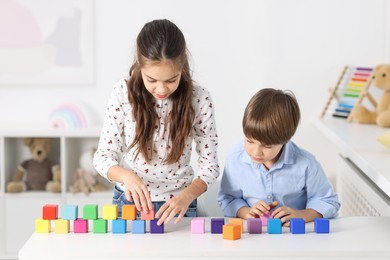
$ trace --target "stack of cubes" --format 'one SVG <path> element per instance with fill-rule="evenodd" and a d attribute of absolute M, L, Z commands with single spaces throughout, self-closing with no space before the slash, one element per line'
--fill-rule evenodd
<path fill-rule="evenodd" d="M 43 213 L 42 218 L 35 219 L 36 233 L 47 233 L 51 232 L 51 221 L 55 221 L 54 229 L 55 233 L 70 233 L 70 221 L 73 221 L 73 233 L 88 233 L 88 221 L 92 221 L 93 233 L 108 233 L 108 221 L 112 221 L 112 233 L 119 234 L 127 233 L 127 220 L 131 220 L 131 232 L 137 234 L 146 233 L 146 221 L 150 220 L 150 233 L 164 233 L 164 224 L 158 225 L 157 224 L 158 219 L 155 219 L 154 214 L 154 210 L 150 210 L 147 214 L 141 211 L 141 219 L 137 219 L 137 211 L 135 205 L 124 205 L 122 208 L 122 217 L 118 219 L 118 209 L 117 205 L 107 205 L 103 206 L 103 214 L 102 219 L 98 217 L 98 204 L 90 204 L 84 205 L 82 218 L 78 218 L 78 206 L 74 205 L 66 205 L 62 207 L 62 219 L 58 217 L 58 205 L 52 204 L 43 205 Z"/>

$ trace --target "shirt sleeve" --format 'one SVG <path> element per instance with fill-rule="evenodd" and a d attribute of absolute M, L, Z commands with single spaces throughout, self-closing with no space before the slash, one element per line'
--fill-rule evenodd
<path fill-rule="evenodd" d="M 217 155 L 218 142 L 218 138 L 215 119 L 214 108 L 210 93 L 204 89 L 199 90 L 202 94 L 195 98 L 195 118 L 193 130 L 194 134 L 194 140 L 196 144 L 196 151 L 198 155 L 198 170 L 195 174 L 194 180 L 198 178 L 202 179 L 206 183 L 208 187 L 214 184 L 219 175 L 218 154 Z"/>
<path fill-rule="evenodd" d="M 236 176 L 240 174 L 234 166 L 237 162 L 231 155 L 227 157 L 222 177 L 219 191 L 217 197 L 219 206 L 222 210 L 225 217 L 236 217 L 239 209 L 245 206 L 248 206 L 248 204 L 243 198 L 243 193 L 238 180 Z"/>
<path fill-rule="evenodd" d="M 123 152 L 126 150 L 123 131 L 126 114 L 124 107 L 128 102 L 127 99 L 127 87 L 124 80 L 114 86 L 109 99 L 103 127 L 100 137 L 98 147 L 93 160 L 94 166 L 98 173 L 111 182 L 107 176 L 107 172 L 109 168 L 115 165 L 119 165 Z"/>
<path fill-rule="evenodd" d="M 306 177 L 307 179 L 306 183 L 307 195 L 307 201 L 306 208 L 311 208 L 322 214 L 324 218 L 333 218 L 337 216 L 340 205 L 337 194 L 333 190 L 332 185 L 331 185 L 320 164 L 317 161 L 311 171 L 309 171 Z"/>

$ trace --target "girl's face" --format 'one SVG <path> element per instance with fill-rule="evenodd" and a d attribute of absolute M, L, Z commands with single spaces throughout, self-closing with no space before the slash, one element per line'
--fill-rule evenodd
<path fill-rule="evenodd" d="M 248 154 L 253 162 L 257 164 L 263 164 L 269 169 L 275 164 L 279 157 L 283 144 L 273 145 L 267 146 L 269 145 L 262 145 L 259 141 L 249 138 L 245 137 L 245 149 Z"/>
<path fill-rule="evenodd" d="M 164 60 L 160 62 L 148 62 L 141 68 L 141 72 L 143 81 L 146 88 L 155 98 L 160 100 L 168 98 L 178 87 L 180 81 L 181 75 L 181 71 L 172 61 L 168 60 Z"/>

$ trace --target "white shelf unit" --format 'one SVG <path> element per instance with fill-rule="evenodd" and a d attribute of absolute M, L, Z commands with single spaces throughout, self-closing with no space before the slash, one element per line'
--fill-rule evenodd
<path fill-rule="evenodd" d="M 330 141 L 336 145 L 340 156 L 343 160 L 336 162 L 339 169 L 337 180 L 337 188 L 341 203 L 340 216 L 390 216 L 390 151 L 383 145 L 377 141 L 377 137 L 387 130 L 375 125 L 365 125 L 352 122 L 350 123 L 345 119 L 330 117 L 323 117 L 325 118 L 313 120 L 315 125 Z"/>
<path fill-rule="evenodd" d="M 102 205 L 111 204 L 112 192 L 110 188 L 105 192 L 97 192 L 88 194 L 80 193 L 74 193 L 69 192 L 69 186 L 72 184 L 74 171 L 79 167 L 79 159 L 82 153 L 91 149 L 97 147 L 100 133 L 100 129 L 86 129 L 64 130 L 32 128 L 28 129 L 22 128 L 17 128 L 20 130 L 9 129 L 0 132 L 0 226 L 0 259 L 17 259 L 17 254 L 22 246 L 35 230 L 35 219 L 41 217 L 43 204 L 58 204 L 61 209 L 61 205 L 71 204 L 79 206 L 79 217 L 82 217 L 82 206 L 86 204 L 98 204 L 101 211 Z M 49 158 L 54 161 L 60 164 L 61 170 L 62 189 L 60 193 L 52 193 L 44 191 L 30 191 L 13 194 L 6 192 L 6 185 L 12 178 L 15 172 L 16 167 L 24 160 L 31 158 L 30 152 L 23 142 L 25 137 L 45 137 L 52 138 L 52 147 Z M 107 183 L 108 187 L 112 187 L 112 184 Z"/>

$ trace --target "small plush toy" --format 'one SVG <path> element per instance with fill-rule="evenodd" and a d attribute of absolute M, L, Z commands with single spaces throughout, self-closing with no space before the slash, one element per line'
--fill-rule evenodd
<path fill-rule="evenodd" d="M 374 111 L 370 111 L 362 105 L 356 105 L 353 111 L 353 118 L 358 122 L 364 124 L 376 124 L 382 127 L 390 127 L 390 64 L 382 64 L 375 67 L 373 77 L 375 86 L 383 90 L 383 93 Z"/>
<path fill-rule="evenodd" d="M 24 143 L 30 150 L 32 157 L 31 159 L 24 161 L 18 166 L 11 182 L 8 183 L 6 190 L 10 193 L 15 193 L 30 190 L 46 190 L 52 192 L 61 192 L 61 175 L 60 166 L 49 159 L 48 158 L 51 148 L 51 138 L 25 138 Z"/>
<path fill-rule="evenodd" d="M 90 150 L 83 153 L 80 158 L 80 167 L 76 169 L 73 175 L 73 182 L 69 189 L 73 193 L 82 192 L 88 194 L 91 192 L 96 192 L 108 190 L 107 186 L 105 186 L 102 182 L 106 181 L 96 171 L 93 165 L 93 157 L 96 150 L 95 148 Z"/>

